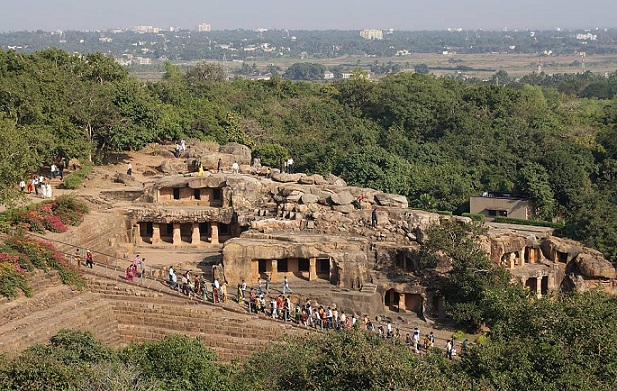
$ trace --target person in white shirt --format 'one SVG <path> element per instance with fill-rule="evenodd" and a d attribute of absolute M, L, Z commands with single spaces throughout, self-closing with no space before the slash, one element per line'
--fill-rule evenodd
<path fill-rule="evenodd" d="M 25 191 L 26 185 L 25 181 L 23 180 L 22 179 L 19 183 L 20 191 L 23 192 Z"/>
<path fill-rule="evenodd" d="M 292 166 L 294 163 L 293 158 L 290 157 L 287 161 L 287 172 L 291 174 L 292 172 Z"/>
<path fill-rule="evenodd" d="M 57 171 L 58 171 L 57 167 L 53 162 L 50 167 L 50 171 L 51 173 L 52 179 L 55 179 Z"/>

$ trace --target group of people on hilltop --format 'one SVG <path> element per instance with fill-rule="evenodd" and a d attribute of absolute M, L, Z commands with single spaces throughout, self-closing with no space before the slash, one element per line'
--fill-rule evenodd
<path fill-rule="evenodd" d="M 174 149 L 174 156 L 177 158 L 179 158 L 186 150 L 187 149 L 186 142 L 184 139 L 180 139 L 182 140 L 176 141 Z"/>
<path fill-rule="evenodd" d="M 53 198 L 53 190 L 51 185 L 44 175 L 33 175 L 29 180 L 21 180 L 18 185 L 22 193 L 32 194 L 33 191 L 37 196 L 39 195 L 46 199 L 50 199 Z M 52 163 L 50 167 L 50 178 L 55 180 L 58 176 L 63 181 L 64 169 L 64 164 L 62 160 L 57 163 Z"/>

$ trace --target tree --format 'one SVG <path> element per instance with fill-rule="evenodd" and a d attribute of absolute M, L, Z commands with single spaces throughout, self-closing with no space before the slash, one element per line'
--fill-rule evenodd
<path fill-rule="evenodd" d="M 203 61 L 192 67 L 188 70 L 185 76 L 186 81 L 190 85 L 199 85 L 208 82 L 221 82 L 225 81 L 227 77 L 225 69 L 219 64 L 208 62 Z"/>
<path fill-rule="evenodd" d="M 19 198 L 18 185 L 19 181 L 23 180 L 28 181 L 29 179 L 28 174 L 36 171 L 42 163 L 44 157 L 38 152 L 37 141 L 44 141 L 43 137 L 36 141 L 36 136 L 39 132 L 30 132 L 26 129 L 17 127 L 13 121 L 5 118 L 0 113 L 0 139 L 3 140 L 3 145 L 0 149 L 0 205 L 12 205 Z"/>
<path fill-rule="evenodd" d="M 524 195 L 529 196 L 534 206 L 534 217 L 548 220 L 552 218 L 554 214 L 555 204 L 554 195 L 549 182 L 550 178 L 548 173 L 544 167 L 537 163 L 529 163 L 521 169 L 519 176 L 519 182 L 520 192 Z"/>
<path fill-rule="evenodd" d="M 296 63 L 291 65 L 284 74 L 284 79 L 297 80 L 323 80 L 324 74 L 326 70 L 325 66 L 320 64 L 303 62 L 304 63 Z"/>
<path fill-rule="evenodd" d="M 422 63 L 420 64 L 418 64 L 414 65 L 414 71 L 419 74 L 428 74 L 430 73 L 430 69 L 427 64 Z"/>
<path fill-rule="evenodd" d="M 439 224 L 435 224 L 427 229 L 427 239 L 421 248 L 421 263 L 427 265 L 437 264 L 440 259 L 449 259 L 452 267 L 443 281 L 442 285 L 447 305 L 455 321 L 461 326 L 476 331 L 485 324 L 490 327 L 508 318 L 508 305 L 514 298 L 518 301 L 525 301 L 526 295 L 522 289 L 512 284 L 510 275 L 505 269 L 490 262 L 484 250 L 480 245 L 481 236 L 485 233 L 485 228 L 477 223 L 465 224 L 444 218 Z"/>

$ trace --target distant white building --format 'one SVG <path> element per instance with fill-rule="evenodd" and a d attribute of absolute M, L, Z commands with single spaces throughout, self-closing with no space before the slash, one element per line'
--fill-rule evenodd
<path fill-rule="evenodd" d="M 378 29 L 365 29 L 360 32 L 360 36 L 365 39 L 372 40 L 382 40 L 383 38 L 383 31 Z"/>
<path fill-rule="evenodd" d="M 197 25 L 195 30 L 198 32 L 210 32 L 211 30 L 211 25 L 209 24 L 204 23 Z"/>
<path fill-rule="evenodd" d="M 580 33 L 576 35 L 576 39 L 578 40 L 593 41 L 597 40 L 597 35 L 590 33 L 586 33 L 584 34 Z"/>
<path fill-rule="evenodd" d="M 131 27 L 130 30 L 139 33 L 158 33 L 160 32 L 160 28 L 148 25 L 137 25 Z"/>
<path fill-rule="evenodd" d="M 152 64 L 152 60 L 151 58 L 143 57 L 136 57 L 133 59 L 133 63 L 140 65 L 147 65 Z"/>
<path fill-rule="evenodd" d="M 330 71 L 325 71 L 324 74 L 324 80 L 330 80 L 334 79 L 334 73 Z"/>

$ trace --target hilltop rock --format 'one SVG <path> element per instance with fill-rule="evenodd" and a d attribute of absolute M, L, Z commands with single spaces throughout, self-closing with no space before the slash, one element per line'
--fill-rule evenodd
<path fill-rule="evenodd" d="M 128 184 L 132 184 L 135 182 L 135 178 L 133 176 L 122 173 L 118 173 L 114 178 L 114 182 L 118 183 L 122 183 L 126 185 Z"/>
<path fill-rule="evenodd" d="M 238 143 L 233 142 L 221 146 L 219 152 L 224 154 L 233 155 L 234 159 L 238 164 L 251 165 L 251 151 L 249 147 Z"/>
<path fill-rule="evenodd" d="M 327 178 L 326 180 L 329 185 L 340 186 L 347 186 L 347 183 L 341 178 L 337 176 L 330 173 Z"/>
<path fill-rule="evenodd" d="M 297 174 L 280 173 L 273 173 L 271 177 L 272 180 L 279 182 L 286 183 L 290 183 L 295 182 L 297 183 L 300 178 L 306 174 L 296 173 Z"/>
<path fill-rule="evenodd" d="M 402 195 L 390 194 L 382 193 L 378 193 L 374 196 L 378 204 L 382 206 L 401 208 L 408 208 L 408 202 L 406 197 Z"/>
<path fill-rule="evenodd" d="M 613 279 L 617 277 L 616 270 L 610 262 L 604 258 L 602 254 L 596 251 L 591 251 L 591 249 L 586 249 L 587 251 L 578 255 L 574 261 L 580 272 L 585 277 L 590 278 Z"/>
<path fill-rule="evenodd" d="M 348 205 L 352 203 L 355 199 L 355 197 L 348 191 L 344 191 L 342 192 L 333 194 L 329 197 L 334 205 Z"/>
<path fill-rule="evenodd" d="M 303 204 L 312 204 L 318 202 L 319 198 L 317 195 L 311 194 L 306 194 L 306 193 L 302 195 L 301 200 Z"/>

